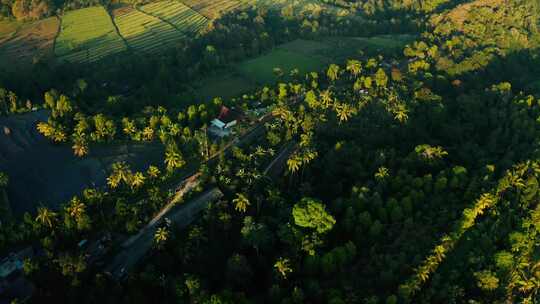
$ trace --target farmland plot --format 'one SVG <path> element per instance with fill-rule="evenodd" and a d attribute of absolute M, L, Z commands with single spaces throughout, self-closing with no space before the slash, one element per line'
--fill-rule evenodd
<path fill-rule="evenodd" d="M 59 21 L 55 16 L 31 23 L 21 25 L 16 32 L 8 36 L 2 41 L 0 41 L 0 66 L 8 69 L 15 68 L 32 64 L 35 60 L 53 55 L 52 54 L 54 39 L 58 31 Z"/>
<path fill-rule="evenodd" d="M 114 19 L 119 31 L 122 36 L 133 50 L 148 53 L 154 53 L 171 46 L 176 42 L 186 37 L 171 25 L 155 17 L 134 9 L 125 10 L 120 14 L 116 15 Z"/>
<path fill-rule="evenodd" d="M 210 19 L 214 19 L 219 17 L 221 15 L 241 7 L 243 4 L 242 2 L 235 0 L 182 0 L 183 3 Z"/>
<path fill-rule="evenodd" d="M 196 34 L 206 26 L 208 22 L 207 18 L 180 2 L 176 1 L 161 1 L 142 6 L 140 11 L 142 11 L 170 23 L 182 32 L 190 34 Z"/>
<path fill-rule="evenodd" d="M 93 62 L 109 55 L 117 53 L 127 49 L 122 39 L 117 34 L 110 17 L 103 7 L 97 6 L 68 12 L 62 19 L 61 31 L 55 46 L 55 54 L 62 60 L 66 60 L 72 62 Z"/>
<path fill-rule="evenodd" d="M 3 21 L 0 21 L 0 44 L 1 44 L 13 35 L 21 25 L 21 23 L 16 21 L 5 20 L 1 20 Z"/>

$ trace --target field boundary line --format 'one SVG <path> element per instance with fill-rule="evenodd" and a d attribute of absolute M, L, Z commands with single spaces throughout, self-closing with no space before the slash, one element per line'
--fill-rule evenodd
<path fill-rule="evenodd" d="M 183 1 L 177 0 L 175 1 L 177 1 L 189 8 L 191 10 L 207 19 L 207 21 L 210 21 L 214 19 L 208 16 L 202 13 L 195 9 L 190 5 L 189 5 Z"/>
<path fill-rule="evenodd" d="M 62 25 L 62 18 L 57 15 L 54 16 L 59 20 L 58 25 L 57 31 L 54 38 L 53 39 L 53 45 L 52 49 L 53 57 L 56 58 L 56 49 L 57 39 L 59 36 L 61 31 Z"/>
<path fill-rule="evenodd" d="M 108 7 L 106 10 L 110 18 L 114 28 L 117 34 L 123 42 L 126 48 L 126 50 L 133 52 L 132 48 L 131 47 L 127 42 L 127 41 L 123 35 L 121 33 L 117 25 L 114 17 L 112 14 L 112 13 Z"/>
<path fill-rule="evenodd" d="M 182 30 L 174 24 L 171 22 L 152 13 L 147 12 L 143 10 L 138 6 L 134 6 L 135 9 L 140 12 L 144 14 L 155 18 L 171 26 L 177 31 L 186 36 L 187 39 L 191 34 Z"/>

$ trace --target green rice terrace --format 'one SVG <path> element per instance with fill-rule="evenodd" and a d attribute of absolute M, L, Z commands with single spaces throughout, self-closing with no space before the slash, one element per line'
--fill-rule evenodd
<path fill-rule="evenodd" d="M 126 51 L 138 52 L 142 54 L 157 53 L 172 47 L 181 40 L 193 38 L 205 30 L 211 21 L 231 11 L 251 6 L 279 11 L 287 7 L 293 8 L 296 13 L 305 14 L 313 14 L 325 9 L 340 9 L 335 7 L 325 5 L 317 0 L 274 1 L 266 0 L 165 0 L 142 5 L 132 5 L 120 3 L 113 4 L 108 8 L 96 6 L 69 11 L 61 15 L 33 22 L 24 22 L 6 20 L 0 21 L 0 67 L 10 69 L 28 66 L 44 60 L 55 60 L 72 63 L 92 63 L 112 55 L 116 55 Z"/>

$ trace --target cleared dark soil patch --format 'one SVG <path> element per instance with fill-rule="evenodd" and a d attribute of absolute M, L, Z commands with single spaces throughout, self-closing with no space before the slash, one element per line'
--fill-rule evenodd
<path fill-rule="evenodd" d="M 159 164 L 163 151 L 161 145 L 155 144 L 117 144 L 93 146 L 90 150 L 90 156 L 82 159 L 73 156 L 72 151 L 69 145 L 55 145 L 51 143 L 37 132 L 35 126 L 40 121 L 46 121 L 47 113 L 43 111 L 26 114 L 0 118 L 0 171 L 6 172 L 9 176 L 8 196 L 14 215 L 20 216 L 27 211 L 31 212 L 41 204 L 54 209 L 87 187 L 96 186 L 100 187 L 105 185 L 111 163 L 118 161 L 125 161 L 130 164 L 133 170 L 146 170 L 149 164 Z M 5 133 L 5 127 L 9 128 L 9 134 Z"/>

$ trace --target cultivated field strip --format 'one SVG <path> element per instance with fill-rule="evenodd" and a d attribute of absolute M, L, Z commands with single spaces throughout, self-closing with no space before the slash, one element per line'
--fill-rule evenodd
<path fill-rule="evenodd" d="M 54 38 L 58 30 L 59 22 L 57 17 L 51 17 L 42 20 L 27 24 L 21 25 L 14 34 L 5 37 L 7 38 L 1 41 L 0 46 L 0 66 L 14 67 L 33 63 L 35 59 L 51 56 L 53 47 Z"/>
<path fill-rule="evenodd" d="M 163 21 L 158 18 L 137 10 L 132 9 L 115 17 L 115 22 L 122 36 L 133 50 L 146 53 L 154 53 L 171 46 L 180 40 L 186 38 L 184 34 L 177 30 L 171 25 Z"/>
<path fill-rule="evenodd" d="M 159 18 L 174 25 L 178 29 L 183 32 L 189 34 L 194 34 L 198 33 L 207 25 L 208 21 L 206 17 L 193 10 L 181 2 L 175 1 L 161 1 L 141 6 L 140 10 L 151 15 Z"/>
<path fill-rule="evenodd" d="M 183 3 L 210 19 L 214 19 L 217 18 L 221 15 L 234 10 L 243 6 L 245 4 L 240 1 L 234 0 L 182 0 Z"/>
<path fill-rule="evenodd" d="M 122 39 L 117 34 L 111 19 L 106 10 L 100 6 L 92 7 L 68 12 L 62 19 L 61 32 L 56 41 L 55 52 L 60 60 L 66 60 L 72 62 L 92 62 L 127 49 Z"/>

